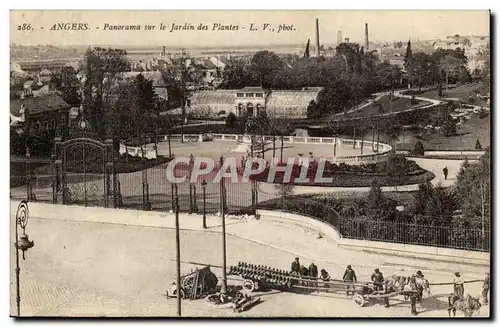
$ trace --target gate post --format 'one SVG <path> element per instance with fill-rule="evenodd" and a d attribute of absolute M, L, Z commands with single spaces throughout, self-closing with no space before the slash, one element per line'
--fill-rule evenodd
<path fill-rule="evenodd" d="M 64 168 L 65 163 L 63 162 L 64 158 L 64 154 L 62 153 L 61 144 L 62 140 L 61 137 L 56 137 L 54 140 L 55 144 L 55 148 L 54 152 L 55 156 L 55 165 L 56 175 L 55 179 L 56 189 L 56 194 L 54 198 L 57 204 L 59 201 L 58 193 L 62 190 L 62 200 L 63 204 L 67 204 L 67 195 L 68 197 L 67 191 L 65 167 Z M 62 183 L 61 181 L 62 178 Z"/>
<path fill-rule="evenodd" d="M 58 188 L 57 181 L 58 183 L 57 177 L 58 173 L 56 160 L 56 156 L 55 151 L 54 151 L 51 156 L 52 168 L 52 174 L 53 172 L 52 181 L 53 203 L 53 204 L 57 204 L 57 194 Z"/>
<path fill-rule="evenodd" d="M 32 179 L 30 165 L 30 151 L 29 147 L 26 147 L 25 157 L 26 159 L 26 163 L 25 172 L 27 184 L 26 183 L 27 189 L 26 188 L 27 195 L 27 201 L 33 200 L 32 199 L 32 184 L 31 186 Z"/>
<path fill-rule="evenodd" d="M 105 139 L 105 147 L 104 151 L 105 155 L 105 170 L 104 168 L 105 180 L 104 190 L 105 196 L 105 208 L 109 207 L 109 200 L 110 196 L 113 198 L 112 203 L 112 207 L 116 207 L 116 200 L 115 191 L 114 185 L 111 184 L 111 178 L 114 174 L 113 175 L 114 168 L 113 170 L 114 163 L 113 165 L 114 159 L 113 161 L 114 156 L 113 141 L 112 139 Z"/>

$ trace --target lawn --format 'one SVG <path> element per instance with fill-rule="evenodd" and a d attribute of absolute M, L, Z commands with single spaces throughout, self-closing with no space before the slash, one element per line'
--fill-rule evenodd
<path fill-rule="evenodd" d="M 365 107 L 355 112 L 348 113 L 346 116 L 344 113 L 339 113 L 332 116 L 333 119 L 347 119 L 359 117 L 367 117 L 373 115 L 377 115 L 401 111 L 409 109 L 412 107 L 419 106 L 423 105 L 428 103 L 425 101 L 419 101 L 411 104 L 411 99 L 399 97 L 397 97 L 392 101 L 390 100 L 390 96 L 387 95 L 382 97 L 376 102 L 382 106 L 380 109 L 376 103 L 372 103 Z"/>
<path fill-rule="evenodd" d="M 434 90 L 425 92 L 418 96 L 441 100 L 444 98 L 459 98 L 468 103 L 468 99 L 472 96 L 475 98 L 476 93 L 478 93 L 478 90 L 481 86 L 481 84 L 467 84 L 447 89 L 449 90 L 443 89 L 443 97 L 439 97 L 438 90 Z M 473 104 L 481 106 L 487 106 L 486 101 L 481 99 L 477 98 Z"/>
<path fill-rule="evenodd" d="M 301 183 L 297 182 L 296 185 L 307 186 L 338 187 L 369 187 L 375 182 L 381 186 L 395 186 L 419 184 L 432 180 L 436 176 L 432 173 L 426 170 L 422 170 L 413 174 L 410 173 L 401 177 L 397 180 L 391 178 L 386 174 L 371 174 L 353 173 L 341 172 L 332 174 L 333 180 L 331 183 L 322 183 L 314 182 L 314 178 L 312 176 L 309 182 Z M 258 175 L 251 176 L 250 179 L 263 182 L 267 182 L 267 171 L 266 171 Z M 284 173 L 278 172 L 277 171 L 274 182 L 278 184 L 282 182 Z M 294 183 L 294 178 L 299 177 L 292 174 L 291 183 Z M 332 176 L 326 172 L 323 176 L 327 177 Z"/>
<path fill-rule="evenodd" d="M 481 118 L 474 116 L 457 128 L 458 135 L 447 137 L 436 132 L 430 135 L 416 135 L 405 137 L 404 143 L 398 145 L 398 149 L 411 150 L 419 139 L 423 145 L 425 150 L 474 150 L 478 139 L 483 149 L 490 146 L 490 131 L 491 119 L 489 114 L 486 118 Z"/>

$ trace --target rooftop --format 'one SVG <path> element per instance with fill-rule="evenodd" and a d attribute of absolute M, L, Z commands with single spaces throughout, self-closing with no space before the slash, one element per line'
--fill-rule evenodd
<path fill-rule="evenodd" d="M 55 111 L 63 109 L 70 109 L 71 106 L 65 102 L 62 98 L 54 94 L 50 94 L 45 96 L 39 97 L 30 97 L 23 99 L 10 101 L 10 113 L 18 117 L 22 104 L 26 109 L 29 114 L 39 114 L 39 113 Z"/>

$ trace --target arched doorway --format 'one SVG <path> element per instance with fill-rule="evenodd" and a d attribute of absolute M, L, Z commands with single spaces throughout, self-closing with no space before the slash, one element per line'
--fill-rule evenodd
<path fill-rule="evenodd" d="M 88 138 L 76 138 L 61 142 L 60 138 L 55 139 L 56 168 L 57 174 L 55 184 L 57 193 L 61 187 L 63 204 L 76 204 L 108 207 L 111 201 L 114 208 L 116 206 L 115 191 L 117 182 L 113 166 L 113 144 L 111 140 L 108 140 L 104 143 L 94 139 Z M 57 195 L 54 200 L 57 202 Z"/>
<path fill-rule="evenodd" d="M 248 103 L 247 106 L 247 115 L 250 116 L 254 116 L 254 107 L 252 103 Z"/>
<path fill-rule="evenodd" d="M 244 108 L 243 104 L 239 103 L 241 104 L 238 104 L 237 108 L 237 112 L 238 116 L 242 116 L 244 113 Z"/>

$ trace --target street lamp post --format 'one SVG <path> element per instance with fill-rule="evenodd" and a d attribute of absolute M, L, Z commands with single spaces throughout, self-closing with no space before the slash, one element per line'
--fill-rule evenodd
<path fill-rule="evenodd" d="M 180 271 L 181 273 L 180 264 L 180 238 L 179 215 L 180 210 L 179 205 L 179 200 L 177 195 L 175 201 L 175 217 L 176 239 L 176 270 L 177 274 L 176 278 L 177 294 L 177 314 L 180 318 L 181 314 L 181 280 Z M 177 187 L 176 183 L 174 187 Z"/>
<path fill-rule="evenodd" d="M 222 176 L 220 184 L 221 206 L 222 228 L 222 254 L 223 258 L 222 279 L 222 284 L 221 288 L 220 293 L 225 294 L 227 293 L 227 288 L 226 265 L 226 246 L 225 213 L 225 199 L 224 174 Z M 220 159 L 221 169 L 223 168 L 224 159 L 221 155 Z"/>
<path fill-rule="evenodd" d="M 206 188 L 207 184 L 206 180 L 203 180 L 201 184 L 202 188 L 203 196 L 203 228 L 205 229 L 207 228 L 206 221 Z"/>
<path fill-rule="evenodd" d="M 29 240 L 28 235 L 24 232 L 27 225 L 29 216 L 29 211 L 27 201 L 23 200 L 19 205 L 16 213 L 15 230 L 15 243 L 14 243 L 16 250 L 16 294 L 17 316 L 20 317 L 20 274 L 19 253 L 19 249 L 22 253 L 23 260 L 25 260 L 25 251 L 34 246 L 34 242 Z M 18 226 L 22 227 L 23 233 L 19 238 L 18 231 Z"/>

